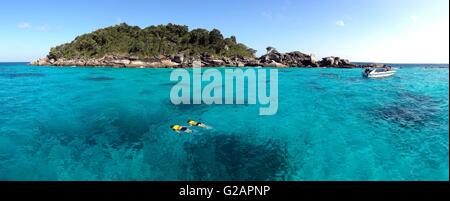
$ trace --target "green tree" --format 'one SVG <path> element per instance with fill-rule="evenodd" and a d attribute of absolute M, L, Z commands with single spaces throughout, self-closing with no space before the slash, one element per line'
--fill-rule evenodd
<path fill-rule="evenodd" d="M 117 25 L 100 29 L 88 34 L 85 34 L 75 38 L 72 42 L 52 48 L 48 56 L 55 59 L 60 58 L 100 57 L 107 55 L 131 55 L 145 58 L 156 57 L 160 55 L 171 55 L 182 52 L 192 56 L 197 56 L 206 53 L 219 56 L 239 56 L 250 57 L 254 55 L 254 50 L 249 48 L 243 44 L 238 44 L 235 35 L 228 38 L 224 38 L 220 31 L 216 29 L 209 31 L 205 29 L 195 29 L 190 32 L 188 26 L 171 24 L 152 26 L 142 29 L 136 26 L 131 26 L 124 23 Z"/>

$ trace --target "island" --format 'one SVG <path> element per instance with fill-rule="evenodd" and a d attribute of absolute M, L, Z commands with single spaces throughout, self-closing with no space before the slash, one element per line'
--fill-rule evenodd
<path fill-rule="evenodd" d="M 259 58 L 255 56 L 256 50 L 238 42 L 235 36 L 225 38 L 219 30 L 215 29 L 209 31 L 205 29 L 195 29 L 191 30 L 186 26 L 173 24 L 150 26 L 143 29 L 137 26 L 131 26 L 125 23 L 104 28 L 77 37 L 71 42 L 52 48 L 47 56 L 29 64 L 39 66 L 89 66 L 98 67 L 103 66 L 137 68 L 152 68 L 215 67 L 253 67 L 257 66 L 268 67 L 329 67 L 352 68 L 358 66 L 345 59 L 332 56 L 323 58 L 319 60 L 312 54 L 306 54 L 299 51 L 280 53 L 273 47 L 267 47 L 267 53 Z"/>

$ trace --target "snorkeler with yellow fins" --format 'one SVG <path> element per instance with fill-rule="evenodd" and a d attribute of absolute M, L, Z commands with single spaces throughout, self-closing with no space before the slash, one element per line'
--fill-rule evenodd
<path fill-rule="evenodd" d="M 186 127 L 178 125 L 171 125 L 171 129 L 176 132 L 178 133 L 183 132 L 188 133 L 192 133 L 192 130 L 191 130 Z"/>
<path fill-rule="evenodd" d="M 183 132 L 188 133 L 192 133 L 192 130 L 184 126 L 176 125 L 171 125 L 171 129 L 174 131 L 178 133 Z M 192 120 L 188 120 L 187 123 L 188 123 L 190 127 L 195 126 L 207 129 L 210 129 L 211 127 L 203 123 Z"/>
<path fill-rule="evenodd" d="M 210 129 L 212 127 L 205 125 L 207 124 L 200 123 L 202 122 L 197 122 L 193 120 L 188 120 L 187 122 L 190 126 L 194 126 L 201 127 L 206 129 Z"/>

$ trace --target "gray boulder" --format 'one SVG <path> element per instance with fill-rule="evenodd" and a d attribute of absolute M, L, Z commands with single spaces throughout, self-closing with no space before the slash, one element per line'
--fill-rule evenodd
<path fill-rule="evenodd" d="M 329 67 L 335 66 L 334 65 L 335 62 L 334 57 L 327 57 L 323 58 L 320 62 L 320 66 Z"/>
<path fill-rule="evenodd" d="M 172 61 L 176 62 L 177 63 L 183 63 L 184 61 L 184 55 L 182 54 L 178 54 L 174 56 Z"/>
<path fill-rule="evenodd" d="M 49 59 L 48 57 L 44 57 L 30 63 L 31 65 L 35 65 L 40 66 L 50 65 L 52 64 Z"/>

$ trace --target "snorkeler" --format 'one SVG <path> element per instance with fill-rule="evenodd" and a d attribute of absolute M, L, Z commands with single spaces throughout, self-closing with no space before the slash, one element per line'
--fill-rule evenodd
<path fill-rule="evenodd" d="M 178 125 L 172 125 L 171 127 L 173 131 L 177 132 L 178 133 L 183 132 L 188 133 L 192 133 L 192 130 L 191 130 L 186 127 Z"/>
<path fill-rule="evenodd" d="M 206 129 L 210 129 L 212 127 L 205 125 L 207 124 L 200 123 L 202 122 L 197 122 L 192 120 L 188 120 L 187 123 L 191 126 L 196 126 L 201 127 Z"/>

